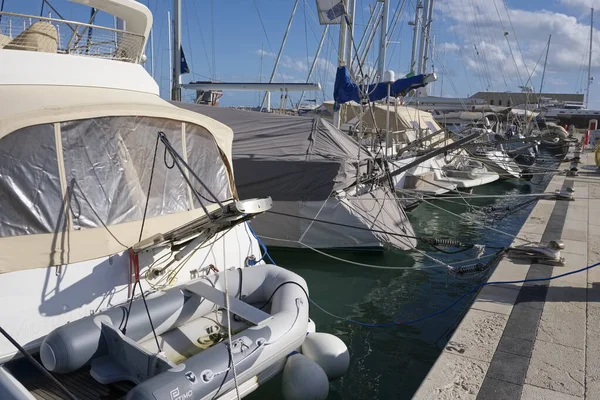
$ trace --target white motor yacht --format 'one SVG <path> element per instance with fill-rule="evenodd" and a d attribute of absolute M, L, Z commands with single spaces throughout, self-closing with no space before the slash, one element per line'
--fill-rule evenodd
<path fill-rule="evenodd" d="M 283 369 L 293 375 L 305 367 L 328 380 L 320 366 L 307 357 L 304 363 L 288 363 L 288 355 L 309 340 L 314 328 L 308 317 L 308 290 L 301 276 L 262 261 L 260 246 L 247 221 L 272 207 L 269 198 L 240 201 L 237 195 L 232 164 L 232 129 L 214 119 L 173 106 L 159 97 L 158 86 L 141 64 L 153 16 L 145 6 L 133 0 L 76 0 L 124 20 L 124 30 L 64 20 L 0 12 L 0 134 L 0 240 L 3 250 L 0 257 L 0 334 L 0 400 L 59 399 L 198 399 L 243 397 Z"/>

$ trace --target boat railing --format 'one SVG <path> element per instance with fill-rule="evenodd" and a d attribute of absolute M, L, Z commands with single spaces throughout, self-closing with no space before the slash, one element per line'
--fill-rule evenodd
<path fill-rule="evenodd" d="M 60 19 L 5 12 L 0 12 L 0 49 L 21 50 L 87 56 L 136 63 L 141 62 L 145 40 L 143 35 L 102 26 Z"/>

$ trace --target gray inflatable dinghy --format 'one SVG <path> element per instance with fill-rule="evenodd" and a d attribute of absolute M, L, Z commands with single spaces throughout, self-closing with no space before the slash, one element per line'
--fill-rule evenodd
<path fill-rule="evenodd" d="M 180 397 L 189 400 L 212 398 L 234 388 L 234 367 L 238 382 L 244 382 L 256 376 L 278 362 L 285 360 L 290 353 L 301 346 L 307 334 L 309 309 L 306 283 L 300 276 L 274 265 L 257 265 L 249 268 L 220 272 L 146 298 L 147 310 L 142 300 L 134 300 L 129 311 L 127 304 L 62 326 L 47 335 L 40 349 L 40 357 L 43 364 L 49 371 L 61 374 L 74 372 L 90 364 L 90 375 L 103 385 L 126 380 L 136 384 L 127 395 L 128 400 L 170 399 Z M 226 307 L 226 300 L 234 317 L 240 332 L 232 336 L 231 341 L 224 340 L 203 351 L 198 344 L 207 331 L 206 316 Z M 148 315 L 154 324 L 154 334 Z"/>

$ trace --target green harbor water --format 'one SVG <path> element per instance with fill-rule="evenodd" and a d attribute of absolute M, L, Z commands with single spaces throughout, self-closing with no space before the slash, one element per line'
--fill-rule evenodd
<path fill-rule="evenodd" d="M 398 320 L 406 321 L 418 318 L 445 308 L 479 283 L 484 282 L 489 274 L 460 279 L 448 276 L 445 268 L 417 270 L 418 266 L 431 265 L 432 261 L 417 253 L 393 251 L 371 252 L 334 252 L 335 256 L 362 263 L 390 266 L 412 267 L 416 269 L 394 270 L 375 269 L 341 262 L 310 251 L 272 248 L 269 252 L 276 263 L 299 274 L 307 281 L 312 300 L 333 314 L 368 323 L 382 323 Z M 468 296 L 453 308 L 442 314 L 412 325 L 400 325 L 384 328 L 370 328 L 338 320 L 328 315 L 311 305 L 310 316 L 316 323 L 317 331 L 335 334 L 348 346 L 351 358 L 349 370 L 343 378 L 331 384 L 329 399 L 410 399 L 428 372 L 472 301 L 473 296 Z M 424 203 L 408 214 L 417 236 L 458 239 L 464 243 L 475 243 L 493 247 L 508 246 L 514 238 L 493 231 L 476 223 L 484 223 L 512 235 L 517 234 L 536 202 L 515 211 L 490 210 L 516 207 L 530 199 L 513 195 L 543 192 L 551 177 L 536 175 L 531 183 L 513 180 L 502 180 L 475 189 L 473 194 L 488 195 L 507 195 L 502 198 L 470 199 L 473 208 L 467 207 L 459 196 L 448 201 L 434 200 L 432 204 Z M 248 397 L 250 399 L 281 399 L 281 376 L 273 379 Z M 436 252 L 426 245 L 420 244 L 418 248 L 445 262 L 469 259 L 476 256 L 474 250 L 452 255 Z M 492 221 L 493 214 L 506 215 L 503 219 Z M 487 248 L 486 255 L 497 251 Z"/>

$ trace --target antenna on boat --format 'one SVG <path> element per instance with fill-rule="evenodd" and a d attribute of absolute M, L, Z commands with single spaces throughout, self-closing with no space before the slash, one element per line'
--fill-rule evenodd
<path fill-rule="evenodd" d="M 592 55 L 593 41 L 594 19 L 594 9 L 592 6 L 591 11 L 590 34 L 589 56 L 588 65 L 588 73 L 587 86 L 585 104 L 587 110 L 589 103 L 590 91 L 590 85 L 592 80 L 591 73 Z"/>

